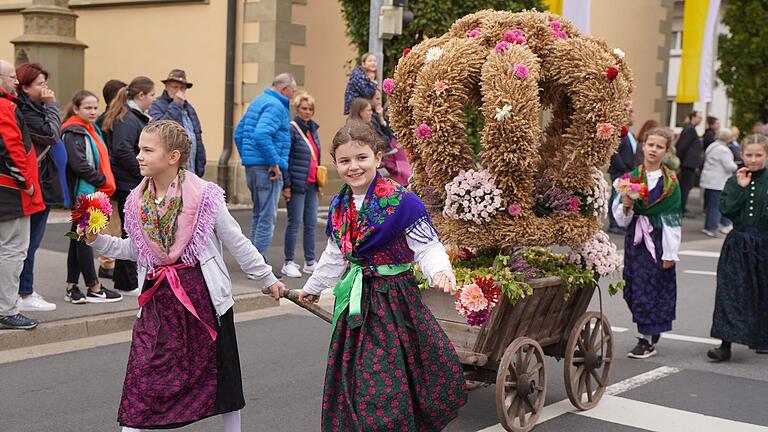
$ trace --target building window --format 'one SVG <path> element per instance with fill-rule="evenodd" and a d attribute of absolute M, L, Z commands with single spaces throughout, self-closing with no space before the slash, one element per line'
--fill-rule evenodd
<path fill-rule="evenodd" d="M 676 106 L 675 127 L 683 127 L 685 124 L 687 116 L 695 109 L 692 103 L 679 103 L 673 102 Z"/>

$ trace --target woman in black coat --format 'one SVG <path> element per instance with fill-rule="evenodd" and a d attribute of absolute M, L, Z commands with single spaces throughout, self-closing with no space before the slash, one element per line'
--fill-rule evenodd
<path fill-rule="evenodd" d="M 154 81 L 146 77 L 140 76 L 133 79 L 128 86 L 119 90 L 106 113 L 102 126 L 109 151 L 111 164 L 116 184 L 116 191 L 112 198 L 117 202 L 121 220 L 121 227 L 124 239 L 127 235 L 124 228 L 124 212 L 125 202 L 131 190 L 137 186 L 143 178 L 140 173 L 139 164 L 136 158 L 139 152 L 138 142 L 142 130 L 149 120 L 148 111 L 155 99 Z M 116 260 L 113 277 L 114 287 L 119 292 L 130 295 L 139 295 L 141 289 L 138 285 L 136 263 L 132 261 Z"/>
<path fill-rule="evenodd" d="M 50 148 L 59 141 L 60 135 L 61 118 L 54 92 L 47 86 L 48 74 L 39 63 L 25 63 L 18 66 L 16 72 L 19 83 L 16 90 L 21 103 L 20 107 L 37 156 L 40 186 L 46 206 L 44 210 L 30 216 L 30 243 L 20 278 L 19 291 L 20 298 L 19 307 L 20 311 L 54 311 L 57 305 L 46 301 L 38 294 L 34 292 L 34 267 L 35 255 L 44 235 L 50 208 L 53 205 L 63 205 L 64 197 L 59 177 L 59 171 Z"/>

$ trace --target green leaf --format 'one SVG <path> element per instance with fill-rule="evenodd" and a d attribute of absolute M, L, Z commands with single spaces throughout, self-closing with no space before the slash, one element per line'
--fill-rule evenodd
<path fill-rule="evenodd" d="M 72 231 L 65 233 L 65 237 L 72 239 L 76 241 L 82 241 L 82 239 L 80 235 L 73 231 Z"/>

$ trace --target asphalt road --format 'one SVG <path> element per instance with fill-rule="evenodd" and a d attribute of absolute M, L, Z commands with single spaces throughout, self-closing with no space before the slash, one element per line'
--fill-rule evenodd
<path fill-rule="evenodd" d="M 760 356 L 742 346 L 735 346 L 733 360 L 725 364 L 710 363 L 703 354 L 717 342 L 708 338 L 715 288 L 714 274 L 721 240 L 706 239 L 698 233 L 699 220 L 685 220 L 686 230 L 678 271 L 678 309 L 673 331 L 658 344 L 659 355 L 647 361 L 626 359 L 622 355 L 634 346 L 636 334 L 629 314 L 621 297 L 602 296 L 603 310 L 614 328 L 616 357 L 611 383 L 619 383 L 614 395 L 605 397 L 598 408 L 579 414 L 562 401 L 567 398 L 563 384 L 562 363 L 547 359 L 548 395 L 543 417 L 551 417 L 537 426 L 535 431 L 697 431 L 768 431 L 768 356 Z M 241 322 L 237 327 L 247 404 L 243 414 L 243 431 L 318 431 L 325 359 L 330 326 L 288 304 L 281 307 L 278 315 Z M 112 343 L 107 345 L 4 364 L 0 355 L 0 431 L 101 431 L 118 430 L 115 420 L 128 351 L 127 342 Z M 494 386 L 474 390 L 459 417 L 449 426 L 448 431 L 501 431 L 496 418 Z M 219 419 L 213 418 L 182 429 L 189 431 L 221 431 Z M 56 235 L 47 235 L 44 244 L 46 251 L 62 253 L 66 244 Z M 274 263 L 282 260 L 282 238 L 278 235 L 269 255 Z M 235 212 L 247 233 L 248 212 Z M 624 380 L 639 376 L 640 385 L 634 387 Z M 596 295 L 589 309 L 598 310 L 600 301 Z M 235 283 L 248 283 L 239 273 L 234 278 Z M 299 287 L 302 280 L 288 280 L 290 286 Z M 284 225 L 284 214 L 278 225 L 278 234 Z M 318 232 L 318 245 L 323 243 L 322 232 Z M 53 224 L 48 232 L 63 229 Z"/>

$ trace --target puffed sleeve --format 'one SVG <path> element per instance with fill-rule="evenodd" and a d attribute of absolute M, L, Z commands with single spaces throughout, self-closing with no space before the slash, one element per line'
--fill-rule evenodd
<path fill-rule="evenodd" d="M 312 295 L 320 295 L 323 290 L 334 287 L 347 269 L 348 264 L 342 253 L 333 239 L 328 239 L 326 247 L 321 256 L 313 273 L 303 287 L 303 291 Z"/>
<path fill-rule="evenodd" d="M 682 228 L 679 226 L 672 227 L 664 225 L 662 228 L 662 250 L 663 248 L 662 260 L 671 261 L 679 261 L 678 253 L 681 242 L 682 232 Z"/>

